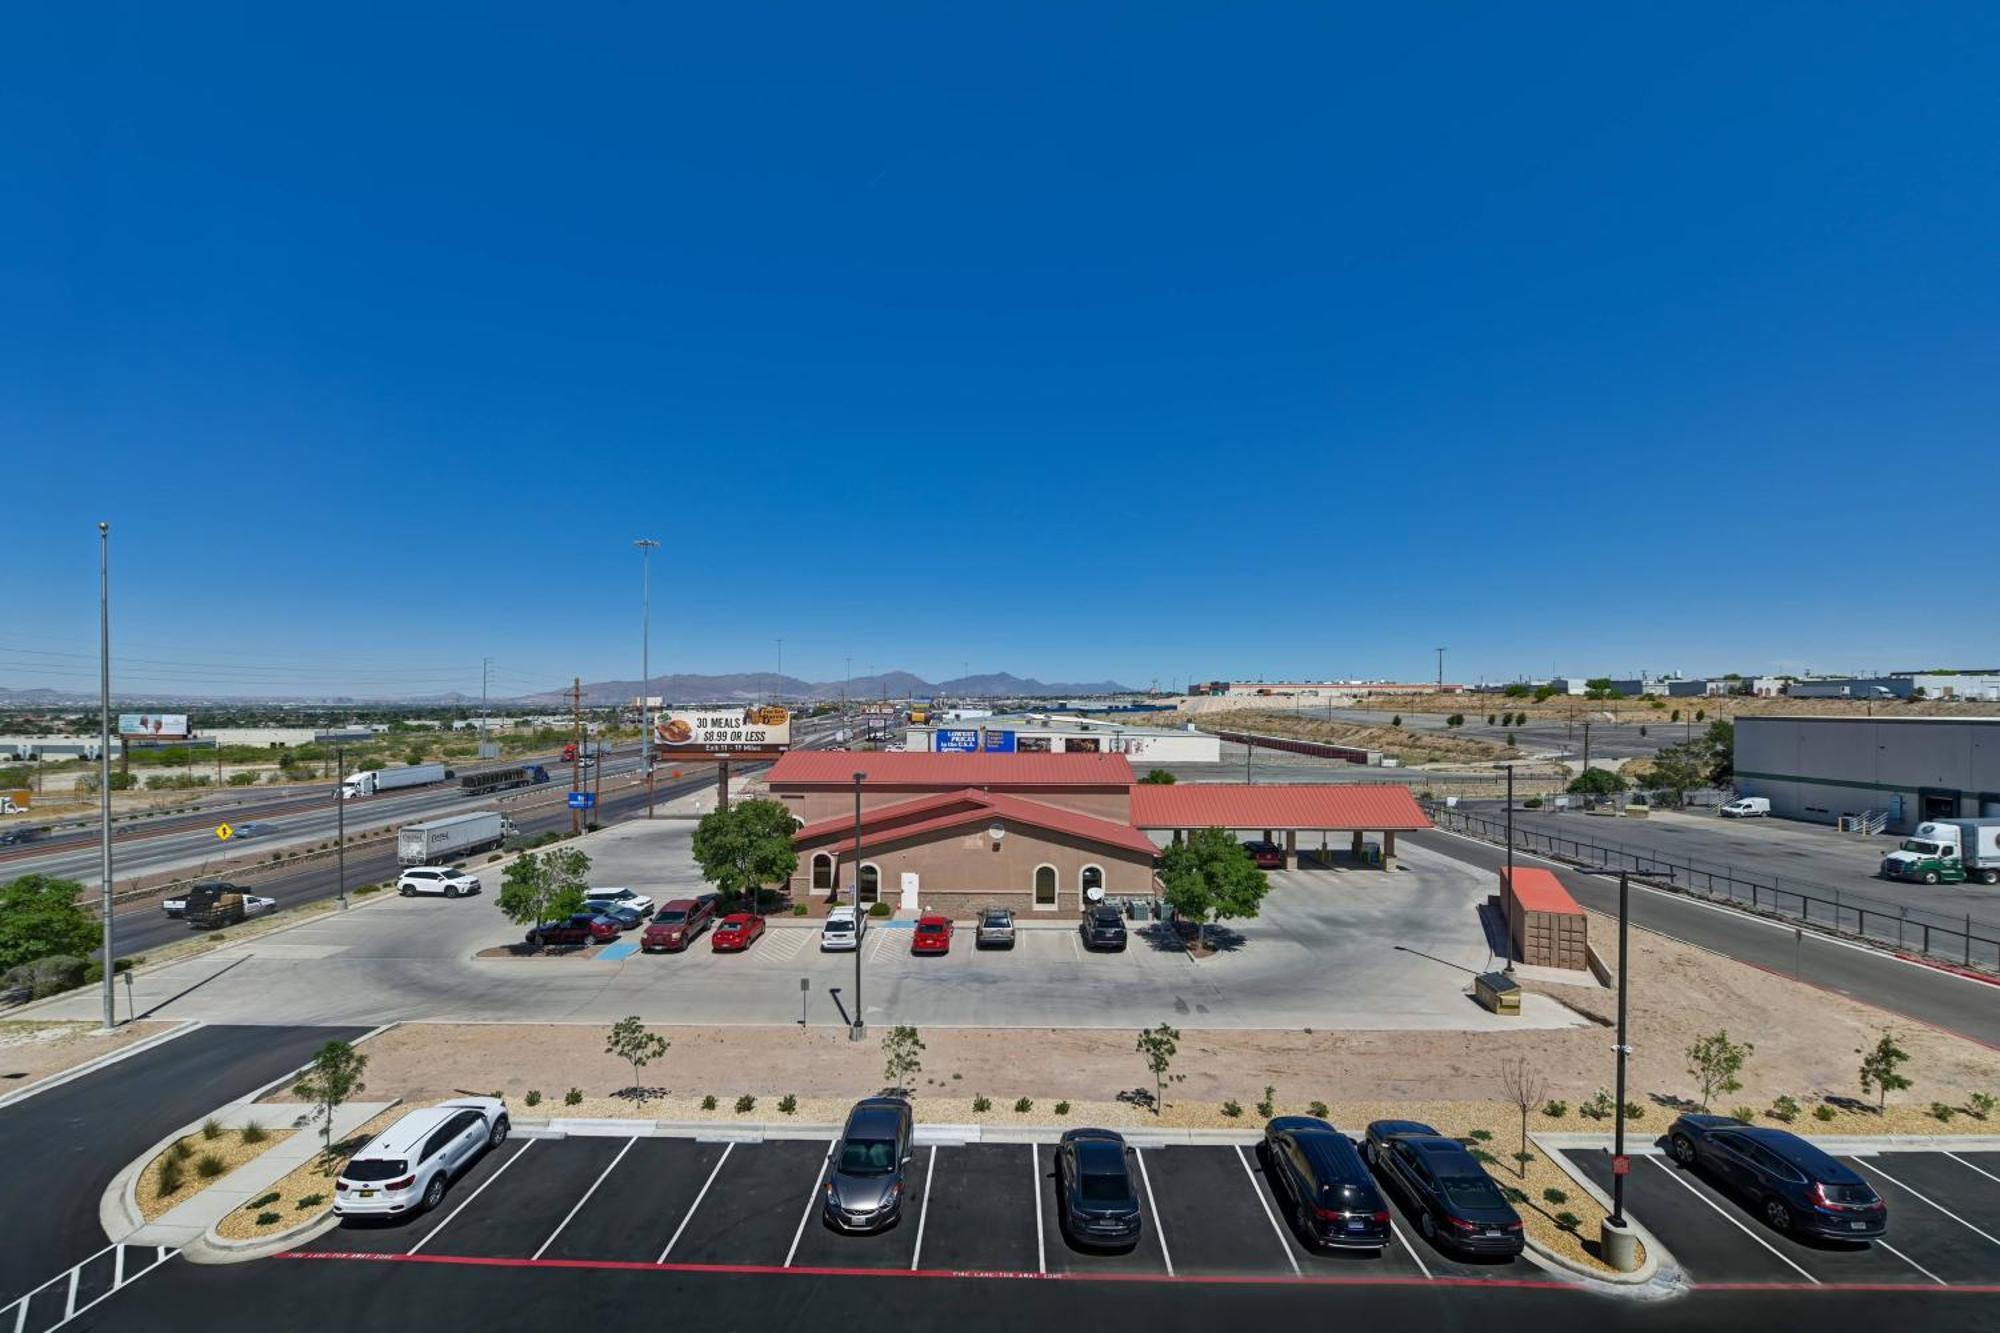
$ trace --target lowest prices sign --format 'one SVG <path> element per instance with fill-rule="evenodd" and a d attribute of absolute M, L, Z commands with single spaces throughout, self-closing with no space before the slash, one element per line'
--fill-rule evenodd
<path fill-rule="evenodd" d="M 675 751 L 727 753 L 734 751 L 764 751 L 789 748 L 791 711 L 783 706 L 771 705 L 762 707 L 701 709 L 670 712 L 659 719 L 654 730 L 657 745 Z"/>

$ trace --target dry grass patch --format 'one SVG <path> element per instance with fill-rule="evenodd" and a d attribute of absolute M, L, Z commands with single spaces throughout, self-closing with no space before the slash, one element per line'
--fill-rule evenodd
<path fill-rule="evenodd" d="M 375 1116 L 351 1134 L 301 1164 L 246 1205 L 232 1211 L 217 1224 L 216 1233 L 228 1240 L 250 1240 L 296 1227 L 324 1215 L 333 1207 L 334 1183 L 349 1158 L 377 1134 L 416 1107 L 400 1103 Z"/>
<path fill-rule="evenodd" d="M 210 1140 L 200 1130 L 182 1137 L 153 1159 L 141 1174 L 136 1190 L 139 1209 L 145 1220 L 151 1222 L 293 1134 L 294 1130 L 265 1128 L 260 1139 L 248 1140 L 242 1129 L 226 1129 Z"/>
<path fill-rule="evenodd" d="M 97 1021 L 41 1020 L 0 1021 L 0 1094 L 9 1093 L 145 1039 L 177 1025 L 167 1021 L 130 1022 L 105 1035 Z"/>

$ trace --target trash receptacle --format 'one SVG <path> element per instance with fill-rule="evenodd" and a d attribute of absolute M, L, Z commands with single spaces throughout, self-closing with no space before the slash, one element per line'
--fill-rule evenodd
<path fill-rule="evenodd" d="M 1476 976 L 1474 990 L 1476 1001 L 1493 1013 L 1516 1015 L 1520 1013 L 1520 988 L 1513 978 L 1503 973 L 1490 972 Z"/>

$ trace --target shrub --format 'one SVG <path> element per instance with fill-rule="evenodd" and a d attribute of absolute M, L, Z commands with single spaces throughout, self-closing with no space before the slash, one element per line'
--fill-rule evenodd
<path fill-rule="evenodd" d="M 258 1226 L 270 1226 L 282 1220 L 279 1213 L 266 1211 L 258 1214 L 255 1220 Z"/>
<path fill-rule="evenodd" d="M 869 908 L 869 917 L 884 918 L 892 916 L 893 908 L 886 902 L 878 901 Z"/>
<path fill-rule="evenodd" d="M 797 1114 L 797 1099 L 795 1095 L 789 1093 L 781 1097 L 777 1105 L 781 1114 L 788 1115 Z"/>
<path fill-rule="evenodd" d="M 1946 1103 L 1940 1102 L 1932 1102 L 1929 1109 L 1929 1114 L 1942 1123 L 1948 1123 L 1956 1113 L 1955 1108 Z"/>
<path fill-rule="evenodd" d="M 1066 1100 L 1059 1100 L 1053 1107 L 1054 1114 L 1058 1116 L 1067 1116 L 1071 1108 L 1070 1103 Z"/>
<path fill-rule="evenodd" d="M 1256 1105 L 1259 1116 L 1266 1119 L 1272 1118 L 1275 1113 L 1275 1090 L 1273 1086 L 1266 1085 L 1263 1098 Z"/>
<path fill-rule="evenodd" d="M 187 1140 L 183 1139 L 175 1142 L 169 1150 L 170 1159 L 175 1162 L 185 1162 L 194 1155 L 194 1148 Z"/>
<path fill-rule="evenodd" d="M 211 1152 L 201 1154 L 193 1163 L 198 1176 L 205 1180 L 212 1180 L 218 1178 L 228 1170 L 227 1164 L 220 1155 Z"/>
<path fill-rule="evenodd" d="M 1329 1108 L 1323 1101 L 1315 1100 L 1309 1103 L 1309 1114 L 1320 1119 L 1326 1119 L 1329 1114 Z"/>
<path fill-rule="evenodd" d="M 958 1081 L 962 1079 L 962 1074 L 958 1072 L 951 1073 L 951 1079 L 954 1081 Z"/>
<path fill-rule="evenodd" d="M 1815 1118 L 1822 1122 L 1830 1122 L 1836 1118 L 1836 1112 L 1832 1106 L 1823 1103 L 1816 1106 L 1813 1113 Z"/>
<path fill-rule="evenodd" d="M 523 1097 L 524 1105 L 531 1108 L 538 1106 L 542 1099 L 542 1093 L 537 1089 L 529 1089 Z"/>
<path fill-rule="evenodd" d="M 752 1095 L 747 1093 L 739 1096 L 734 1104 L 735 1111 L 739 1114 L 747 1114 L 754 1110 L 756 1105 L 756 1098 Z"/>
<path fill-rule="evenodd" d="M 1543 1115 L 1553 1119 L 1559 1119 L 1565 1117 L 1569 1109 L 1567 1102 L 1558 1100 L 1549 1100 L 1543 1107 Z"/>
<path fill-rule="evenodd" d="M 1566 1231 L 1575 1231 L 1581 1226 L 1581 1218 L 1569 1211 L 1563 1211 L 1556 1214 L 1554 1219 L 1559 1227 Z"/>
<path fill-rule="evenodd" d="M 274 1191 L 262 1195 L 245 1205 L 245 1211 L 261 1209 L 267 1205 L 278 1201 L 281 1196 L 278 1192 Z"/>
<path fill-rule="evenodd" d="M 359 887 L 352 892 L 354 896 L 365 896 L 381 892 L 384 886 L 377 884 L 367 884 Z"/>
<path fill-rule="evenodd" d="M 1729 1114 L 1734 1118 L 1747 1123 L 1753 1122 L 1757 1115 L 1756 1110 L 1748 1105 L 1735 1107 Z"/>
<path fill-rule="evenodd" d="M 1560 1206 L 1566 1203 L 1569 1197 L 1566 1191 L 1555 1187 L 1547 1187 L 1542 1192 L 1542 1198 L 1551 1205 Z"/>
<path fill-rule="evenodd" d="M 1968 1113 L 1978 1119 L 1984 1120 L 1990 1116 L 1996 1107 L 1996 1098 L 1990 1093 L 1976 1092 L 1969 1095 L 1969 1108 Z"/>
<path fill-rule="evenodd" d="M 1625 1118 L 1629 1121 L 1643 1120 L 1646 1112 L 1644 1103 L 1634 1102 L 1626 1102 L 1625 1107 Z"/>
<path fill-rule="evenodd" d="M 991 1109 L 991 1100 L 983 1094 L 976 1094 L 972 1102 L 972 1109 L 977 1113 L 983 1113 Z"/>
<path fill-rule="evenodd" d="M 1578 1108 L 1578 1115 L 1593 1119 L 1605 1119 L 1611 1116 L 1614 1103 L 1610 1093 L 1601 1087 L 1589 1100 L 1580 1104 Z"/>
<path fill-rule="evenodd" d="M 1239 1118 L 1242 1114 L 1242 1107 L 1236 1100 L 1230 1099 L 1223 1102 L 1220 1107 L 1221 1114 L 1232 1119 Z"/>
<path fill-rule="evenodd" d="M 1510 1154 L 1511 1158 L 1523 1167 L 1529 1163 L 1535 1160 L 1535 1155 L 1530 1152 L 1523 1150 Z"/>
<path fill-rule="evenodd" d="M 161 1162 L 156 1181 L 156 1193 L 158 1197 L 165 1198 L 177 1193 L 185 1183 L 184 1171 L 179 1160 L 170 1154 Z"/>
<path fill-rule="evenodd" d="M 1017 1099 L 1013 1108 L 1016 1113 L 1023 1114 L 1031 1112 L 1033 1108 L 1033 1100 L 1024 1096 Z"/>
<path fill-rule="evenodd" d="M 1797 1100 L 1789 1095 L 1778 1095 L 1766 1113 L 1769 1118 L 1785 1123 L 1796 1121 L 1801 1109 Z"/>
<path fill-rule="evenodd" d="M 324 1203 L 326 1195 L 317 1192 L 300 1197 L 295 1206 L 301 1210 L 318 1207 Z"/>
<path fill-rule="evenodd" d="M 268 1131 L 255 1120 L 250 1120 L 240 1129 L 240 1139 L 243 1144 L 255 1144 L 264 1142 L 269 1136 Z"/>
<path fill-rule="evenodd" d="M 207 1141 L 214 1141 L 222 1136 L 223 1128 L 219 1120 L 212 1116 L 204 1120 L 199 1131 L 203 1139 Z"/>
<path fill-rule="evenodd" d="M 583 1099 L 583 1093 L 579 1088 L 573 1087 L 564 1095 L 564 1105 L 573 1106 L 580 1104 Z"/>
<path fill-rule="evenodd" d="M 1469 1150 L 1474 1159 L 1484 1165 L 1491 1165 L 1497 1163 L 1498 1159 L 1493 1153 L 1482 1147 L 1474 1147 Z"/>
<path fill-rule="evenodd" d="M 1539 797 L 1529 797 L 1523 803 L 1523 807 L 1527 809 L 1538 809 L 1542 807 L 1544 801 Z"/>
<path fill-rule="evenodd" d="M 794 905 L 792 912 L 793 916 L 802 917 L 808 914 L 808 908 L 806 904 L 801 903 Z"/>
<path fill-rule="evenodd" d="M 1483 1143 L 1491 1141 L 1494 1136 L 1492 1131 L 1482 1128 L 1470 1130 L 1468 1137 L 1476 1142 Z"/>
<path fill-rule="evenodd" d="M 701 1104 L 701 1108 L 706 1111 L 712 1111 L 716 1109 L 718 1104 L 717 1099 L 712 1093 L 703 1097 Z"/>
<path fill-rule="evenodd" d="M 1511 1203 L 1518 1204 L 1527 1202 L 1527 1196 L 1524 1191 L 1510 1185 L 1502 1185 L 1503 1196 Z"/>

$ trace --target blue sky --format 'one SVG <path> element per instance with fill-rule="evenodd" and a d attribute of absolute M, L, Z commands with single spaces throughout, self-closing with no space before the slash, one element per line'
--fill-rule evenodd
<path fill-rule="evenodd" d="M 2000 303 L 1993 7 L 1782 6 L 1073 6 L 685 6 L 49 7 L 8 17 L 0 62 L 0 426 L 8 556 L 0 619 L 0 686 L 94 682 L 95 520 L 113 522 L 119 633 L 122 683 L 475 691 L 484 655 L 504 690 L 637 673 L 640 536 L 656 536 L 653 661 L 658 672 L 770 668 L 823 679 L 874 667 L 1170 682 L 1194 676 L 1429 676 L 1441 643 L 1453 677 L 1659 669 L 1893 668 L 2000 661 L 2000 620 L 1952 612 L 1990 580 Z"/>

